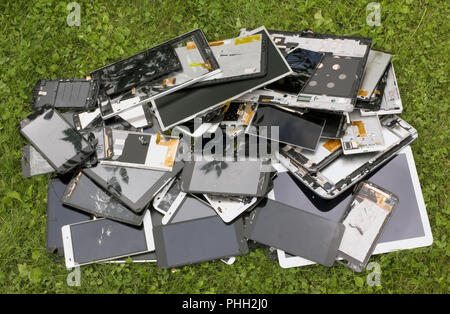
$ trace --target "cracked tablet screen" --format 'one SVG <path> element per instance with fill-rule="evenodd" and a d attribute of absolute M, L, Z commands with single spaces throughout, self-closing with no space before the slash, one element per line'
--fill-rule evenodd
<path fill-rule="evenodd" d="M 352 202 L 350 211 L 344 220 L 345 231 L 341 243 L 339 247 L 339 251 L 353 258 L 362 263 L 370 253 L 372 246 L 380 234 L 387 218 L 390 214 L 397 202 L 396 198 L 377 188 L 364 182 L 361 188 Z"/>
<path fill-rule="evenodd" d="M 144 252 L 148 250 L 143 226 L 139 228 L 106 219 L 98 219 L 98 220 L 72 225 L 70 228 L 75 262 L 80 264 L 92 262 L 114 257 L 126 256 L 130 254 Z"/>

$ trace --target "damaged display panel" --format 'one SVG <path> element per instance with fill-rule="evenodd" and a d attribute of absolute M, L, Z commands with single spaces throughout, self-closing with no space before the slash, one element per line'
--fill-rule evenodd
<path fill-rule="evenodd" d="M 374 250 L 378 240 L 382 233 L 385 226 L 392 214 L 392 212 L 398 202 L 398 198 L 391 193 L 370 182 L 362 182 L 356 188 L 354 197 L 349 206 L 349 210 L 343 222 L 345 230 L 339 249 L 337 257 L 343 260 L 337 261 L 355 271 L 360 272 L 364 270 L 371 255 Z"/>
<path fill-rule="evenodd" d="M 91 215 L 77 210 L 73 208 L 64 205 L 61 200 L 68 183 L 57 178 L 51 178 L 48 183 L 47 194 L 47 214 L 46 237 L 46 250 L 50 253 L 56 253 L 60 256 L 63 256 L 64 251 L 61 230 L 64 225 L 86 221 L 91 219 Z"/>
<path fill-rule="evenodd" d="M 371 96 L 375 91 L 377 85 L 390 63 L 392 56 L 391 54 L 380 51 L 370 50 L 364 72 L 364 76 L 359 89 L 358 94 L 358 99 L 365 100 L 369 100 Z"/>
<path fill-rule="evenodd" d="M 127 208 L 97 185 L 94 182 L 81 172 L 76 176 L 74 177 L 68 185 L 62 197 L 62 201 L 66 205 L 91 214 L 97 217 L 106 218 L 138 226 L 142 225 L 143 214 L 136 214 Z"/>
<path fill-rule="evenodd" d="M 312 118 L 325 120 L 325 124 L 322 132 L 321 137 L 322 138 L 336 139 L 341 138 L 345 130 L 344 130 L 347 117 L 347 114 L 343 114 L 331 112 L 323 111 L 308 111 L 302 114 L 303 117 L 307 118 L 311 117 Z"/>
<path fill-rule="evenodd" d="M 43 108 L 31 114 L 20 122 L 20 132 L 49 163 L 58 173 L 63 174 L 88 161 L 95 150 L 88 141 L 79 133 L 54 109 L 45 109 Z"/>
<path fill-rule="evenodd" d="M 355 106 L 355 109 L 364 109 L 374 111 L 380 110 L 381 103 L 383 98 L 384 90 L 386 86 L 388 73 L 389 71 L 389 65 L 388 67 L 381 77 L 376 86 L 372 94 L 365 99 L 359 97 L 366 94 L 359 89 L 358 95 L 358 99 Z"/>
<path fill-rule="evenodd" d="M 137 227 L 124 224 L 104 218 L 68 225 L 62 227 L 62 235 L 64 250 L 65 264 L 68 269 L 75 267 L 98 262 L 106 261 L 122 257 L 140 254 L 155 250 L 155 246 L 153 241 L 151 216 L 149 210 L 145 214 L 142 227 Z"/>
<path fill-rule="evenodd" d="M 99 157 L 101 164 L 148 169 L 167 171 L 171 171 L 175 161 L 179 142 L 178 138 L 173 138 L 162 136 L 159 134 L 155 134 L 117 130 L 105 126 L 104 131 L 105 154 Z"/>
<path fill-rule="evenodd" d="M 225 105 L 223 111 L 223 117 L 220 123 L 223 126 L 225 126 L 225 131 L 228 136 L 234 137 L 244 132 L 246 127 L 248 126 L 255 112 L 257 107 L 257 103 L 250 103 L 232 102 Z"/>
<path fill-rule="evenodd" d="M 104 119 L 114 116 L 124 111 L 146 103 L 153 99 L 163 96 L 207 78 L 220 72 L 219 66 L 203 33 L 199 28 L 159 45 L 117 62 L 99 69 L 92 72 L 91 76 L 100 82 L 100 97 L 99 105 Z"/>
<path fill-rule="evenodd" d="M 296 33 L 270 31 L 271 37 L 280 44 L 280 40 L 291 43 L 289 47 L 285 47 L 284 52 L 286 56 L 295 49 L 304 49 L 323 54 L 322 58 L 311 76 L 299 92 L 283 92 L 280 88 L 274 89 L 267 88 L 249 93 L 240 98 L 241 101 L 251 101 L 269 104 L 276 104 L 304 108 L 344 112 L 351 112 L 354 108 L 358 91 L 362 78 L 371 45 L 371 39 L 366 38 L 339 36 L 304 32 Z M 241 35 L 246 35 L 248 31 L 241 31 Z"/>
<path fill-rule="evenodd" d="M 31 103 L 31 107 L 36 110 L 45 106 L 50 106 L 54 108 L 66 110 L 87 110 L 95 108 L 97 102 L 97 98 L 99 90 L 99 85 L 97 80 L 83 79 L 58 79 L 60 80 L 41 79 L 36 84 L 34 89 Z"/>
<path fill-rule="evenodd" d="M 350 122 L 347 126 L 346 130 L 341 140 L 344 155 L 345 154 L 355 154 L 379 151 L 383 150 L 385 148 L 382 128 L 378 116 L 372 116 L 362 117 L 359 110 L 356 110 L 349 114 Z"/>
<path fill-rule="evenodd" d="M 272 106 L 259 106 L 254 114 L 250 124 L 246 129 L 246 133 L 252 135 L 261 137 L 287 144 L 304 148 L 304 149 L 315 150 L 320 139 L 325 124 L 325 120 L 312 116 L 302 115 Z"/>
<path fill-rule="evenodd" d="M 176 162 L 171 172 L 143 169 L 125 167 L 109 166 L 99 164 L 95 167 L 81 170 L 86 175 L 101 187 L 109 192 L 121 202 L 135 213 L 139 213 L 146 208 L 157 192 L 170 180 L 180 172 L 183 167 L 183 162 Z"/>
<path fill-rule="evenodd" d="M 94 111 L 88 112 L 74 113 L 72 117 L 75 128 L 79 131 L 90 127 L 97 123 L 102 121 L 99 108 L 98 108 Z"/>
<path fill-rule="evenodd" d="M 372 254 L 379 254 L 431 245 L 433 241 L 431 231 L 415 166 L 411 148 L 408 146 L 389 162 L 366 179 L 390 191 L 397 196 L 400 201 L 383 231 Z M 331 200 L 322 199 L 314 196 L 315 194 L 303 185 L 295 180 L 287 173 L 280 173 L 274 183 L 275 199 L 292 206 L 301 203 L 306 205 L 301 208 L 337 221 L 343 221 L 352 197 L 349 190 L 340 196 Z M 310 265 L 315 263 L 300 257 L 291 255 L 277 249 L 279 263 L 282 268 L 289 268 Z"/>
<path fill-rule="evenodd" d="M 305 150 L 299 147 L 295 147 L 290 145 L 282 145 L 280 149 L 283 155 L 289 158 L 293 162 L 303 167 L 309 171 L 313 173 L 323 168 L 331 162 L 342 154 L 341 142 L 337 139 L 321 139 L 317 148 L 315 151 Z"/>
<path fill-rule="evenodd" d="M 225 223 L 228 223 L 235 219 L 256 203 L 258 199 L 255 197 L 249 197 L 227 196 L 213 195 L 203 194 L 206 199 Z"/>
<path fill-rule="evenodd" d="M 247 37 L 227 39 L 209 43 L 212 51 L 219 65 L 221 72 L 213 76 L 196 83 L 192 86 L 196 87 L 228 82 L 237 81 L 265 76 L 267 72 L 267 44 L 268 38 L 264 37 L 260 34 L 256 34 Z"/>
<path fill-rule="evenodd" d="M 398 114 L 402 112 L 403 108 L 396 77 L 393 64 L 391 64 L 388 69 L 387 77 L 381 102 L 379 110 L 364 109 L 364 108 L 360 110 L 362 116 L 379 115 Z"/>
<path fill-rule="evenodd" d="M 186 89 L 171 94 L 151 101 L 160 125 L 163 131 L 164 131 L 176 125 L 190 120 L 197 116 L 207 113 L 219 107 L 228 101 L 232 100 L 241 96 L 248 92 L 266 85 L 293 73 L 286 61 L 270 39 L 268 40 L 267 61 L 267 73 L 262 77 L 201 87 Z M 267 31 L 263 26 L 241 37 L 246 37 L 260 34 L 264 38 L 269 38 Z"/>
<path fill-rule="evenodd" d="M 279 160 L 292 174 L 309 188 L 320 196 L 327 199 L 334 198 L 361 180 L 367 175 L 382 165 L 399 152 L 404 147 L 408 145 L 417 138 L 417 131 L 405 121 L 393 114 L 388 116 L 383 116 L 380 120 L 382 127 L 383 136 L 385 141 L 385 149 L 379 152 L 375 152 L 363 154 L 342 155 L 335 159 L 322 169 L 316 173 L 312 173 L 289 158 L 281 150 L 278 155 Z"/>

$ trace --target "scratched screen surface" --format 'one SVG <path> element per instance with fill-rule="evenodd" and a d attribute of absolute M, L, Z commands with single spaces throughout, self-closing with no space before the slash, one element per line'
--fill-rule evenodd
<path fill-rule="evenodd" d="M 109 218 L 113 220 L 116 220 L 135 225 L 140 225 L 142 222 L 144 213 L 138 214 L 133 212 L 119 202 L 113 197 L 98 186 L 84 174 L 81 174 L 71 181 L 70 187 L 75 186 L 70 193 L 66 193 L 63 200 L 64 204 L 74 207 L 99 217 Z"/>
<path fill-rule="evenodd" d="M 74 261 L 79 264 L 83 264 L 87 263 L 111 258 L 131 255 L 147 251 L 147 245 L 143 228 L 137 228 L 107 219 L 98 219 L 100 220 L 91 221 L 71 226 L 71 232 Z"/>

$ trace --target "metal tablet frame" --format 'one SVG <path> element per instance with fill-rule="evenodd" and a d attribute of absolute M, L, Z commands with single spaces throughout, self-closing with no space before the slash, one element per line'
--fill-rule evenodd
<path fill-rule="evenodd" d="M 147 208 L 153 197 L 175 176 L 182 170 L 183 166 L 183 162 L 175 162 L 175 163 L 171 172 L 159 171 L 163 173 L 161 177 L 156 181 L 154 185 L 149 188 L 136 202 L 133 202 L 126 197 L 121 193 L 117 191 L 112 188 L 108 188 L 107 182 L 101 177 L 96 174 L 90 169 L 82 169 L 83 173 L 85 174 L 96 183 L 113 195 L 114 197 L 131 210 L 136 213 L 140 213 L 142 211 Z M 137 169 L 143 171 L 155 171 L 157 170 Z M 106 166 L 109 167 L 115 167 L 113 166 Z"/>
<path fill-rule="evenodd" d="M 333 185 L 326 191 L 319 182 L 323 180 L 304 168 L 291 162 L 291 160 L 278 152 L 277 156 L 279 160 L 291 173 L 311 190 L 319 196 L 326 199 L 331 199 L 336 197 L 360 181 L 367 175 L 385 163 L 393 157 L 398 154 L 401 149 L 408 145 L 418 137 L 417 130 L 402 119 L 395 115 L 388 115 L 381 118 L 382 125 L 392 123 L 399 123 L 393 121 L 400 121 L 404 130 L 408 132 L 408 135 L 404 137 L 399 137 L 399 140 L 390 145 L 384 150 L 378 153 L 367 162 L 354 171 L 349 175 Z M 395 134 L 395 131 L 389 130 L 393 133 Z M 346 156 L 347 155 L 343 155 L 339 157 Z"/>
<path fill-rule="evenodd" d="M 403 239 L 380 243 L 377 244 L 372 254 L 382 254 L 402 250 L 431 246 L 433 242 L 433 237 L 429 220 L 420 184 L 419 179 L 412 152 L 411 147 L 407 146 L 398 154 L 405 154 L 411 177 L 416 198 L 417 198 L 418 207 L 421 220 L 424 231 L 424 235 L 419 237 Z M 281 268 L 288 268 L 306 266 L 315 264 L 316 263 L 304 258 L 296 256 L 288 256 L 283 250 L 277 249 L 278 260 Z"/>
<path fill-rule="evenodd" d="M 231 97 L 223 102 L 218 103 L 211 106 L 199 112 L 170 125 L 164 125 L 161 118 L 156 106 L 155 99 L 152 99 L 150 102 L 162 131 L 165 131 L 177 125 L 181 124 L 194 118 L 200 116 L 217 108 L 231 100 L 236 99 L 252 91 L 260 88 L 278 80 L 288 75 L 293 74 L 293 72 L 284 57 L 271 39 L 267 30 L 264 26 L 260 26 L 262 27 L 257 28 L 245 35 L 238 37 L 245 37 L 262 32 L 266 32 L 265 33 L 268 39 L 268 45 L 272 44 L 275 48 L 279 54 L 285 64 L 290 71 L 286 73 L 257 86 L 251 88 L 238 94 Z"/>
<path fill-rule="evenodd" d="M 129 107 L 125 109 L 105 115 L 101 113 L 104 120 L 115 116 L 137 106 L 146 104 L 153 101 L 153 100 L 164 96 L 191 85 L 204 79 L 219 73 L 221 72 L 217 61 L 214 56 L 203 32 L 200 28 L 191 31 L 153 47 L 140 52 L 136 54 L 95 70 L 89 73 L 94 78 L 96 72 L 133 57 L 151 50 L 157 50 L 161 46 L 179 42 L 194 36 L 200 41 L 196 42 L 196 46 L 203 48 L 198 50 L 204 60 L 209 61 L 213 70 L 205 74 L 179 85 L 176 85 L 169 89 L 147 98 L 143 100 L 140 100 Z"/>

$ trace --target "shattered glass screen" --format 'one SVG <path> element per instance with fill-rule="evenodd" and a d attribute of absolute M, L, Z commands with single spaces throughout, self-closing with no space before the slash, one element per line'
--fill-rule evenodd
<path fill-rule="evenodd" d="M 54 110 L 51 109 L 44 112 L 21 129 L 22 134 L 36 147 L 40 150 L 45 157 L 54 165 L 57 170 L 63 167 L 68 169 L 72 168 L 79 163 L 73 159 L 83 151 L 87 154 L 92 150 L 88 142 Z"/>
<path fill-rule="evenodd" d="M 201 31 L 197 30 L 181 37 L 162 44 L 133 56 L 92 72 L 92 75 L 100 80 L 100 93 L 110 101 L 103 104 L 101 108 L 103 115 L 113 114 L 132 107 L 142 101 L 147 100 L 159 94 L 164 93 L 175 87 L 193 83 L 207 74 L 218 69 L 218 65 L 211 51 L 206 51 L 207 42 L 203 43 L 204 36 Z"/>
<path fill-rule="evenodd" d="M 70 189 L 64 198 L 64 203 L 71 206 L 84 210 L 93 214 L 98 217 L 102 217 L 114 219 L 137 225 L 140 225 L 143 219 L 143 213 L 140 215 L 135 214 L 98 186 L 84 174 L 80 174 L 76 179 L 72 181 L 70 185 L 75 184 L 74 188 Z"/>
<path fill-rule="evenodd" d="M 147 191 L 151 189 L 154 184 L 163 176 L 168 172 L 161 171 L 123 167 L 97 165 L 96 167 L 84 170 L 89 177 L 89 173 L 92 172 L 104 181 L 108 187 L 110 187 L 134 203 L 140 200 Z"/>
<path fill-rule="evenodd" d="M 114 257 L 126 256 L 130 254 L 144 252 L 148 250 L 144 229 L 134 227 L 110 220 L 106 219 L 100 219 L 93 221 L 70 226 L 74 258 L 75 262 L 80 264 L 92 262 Z"/>
<path fill-rule="evenodd" d="M 369 253 L 371 248 L 381 231 L 385 221 L 390 214 L 397 202 L 396 198 L 379 189 L 364 182 L 351 204 L 351 210 L 343 222 L 345 226 L 345 231 L 339 249 L 339 251 L 348 255 L 354 258 L 360 262 L 363 262 Z"/>
<path fill-rule="evenodd" d="M 200 82 L 195 84 L 194 86 L 205 85 L 211 83 L 226 82 L 234 79 L 239 80 L 250 77 L 257 76 L 262 76 L 266 74 L 267 48 L 265 45 L 265 38 L 260 34 L 256 34 L 248 37 L 228 39 L 210 43 L 214 55 L 219 64 L 222 71 L 219 73 Z"/>
<path fill-rule="evenodd" d="M 169 189 L 164 195 L 162 200 L 161 201 L 158 206 L 159 209 L 165 212 L 167 212 L 170 208 L 180 193 L 182 193 L 180 180 L 177 179 L 172 185 Z"/>

